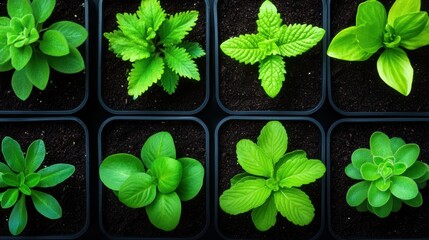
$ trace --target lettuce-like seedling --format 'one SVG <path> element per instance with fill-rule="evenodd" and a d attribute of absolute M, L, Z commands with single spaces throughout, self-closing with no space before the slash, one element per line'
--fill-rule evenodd
<path fill-rule="evenodd" d="M 56 0 L 19 0 L 7 0 L 7 10 L 9 17 L 0 17 L 0 71 L 8 71 L 15 69 L 11 80 L 12 88 L 16 96 L 22 100 L 26 100 L 31 94 L 33 86 L 43 91 L 47 86 L 51 68 L 59 72 L 68 74 L 77 73 L 84 70 L 85 66 L 83 58 L 77 48 L 87 39 L 88 34 L 85 28 L 78 24 L 70 21 L 62 21 L 54 23 L 48 27 L 42 26 L 50 16 L 56 4 Z"/>
<path fill-rule="evenodd" d="M 183 77 L 200 81 L 200 75 L 194 59 L 204 56 L 205 52 L 198 43 L 194 42 L 184 41 L 185 36 L 189 33 L 196 24 L 199 13 L 198 11 L 189 11 L 177 13 L 173 15 L 166 14 L 162 8 L 158 0 L 142 0 L 141 5 L 136 13 L 132 14 L 126 13 L 116 15 L 119 29 L 109 33 L 103 33 L 109 42 L 109 49 L 124 61 L 129 61 L 133 63 L 132 68 L 128 76 L 128 94 L 136 99 L 155 83 L 162 86 L 165 91 L 170 95 L 174 93 L 178 84 L 179 78 Z"/>
<path fill-rule="evenodd" d="M 352 162 L 344 169 L 347 176 L 353 179 L 361 181 L 351 186 L 347 193 L 346 198 L 348 204 L 353 207 L 356 207 L 358 211 L 369 211 L 381 218 L 387 217 L 390 213 L 399 211 L 403 203 L 413 207 L 419 207 L 423 204 L 423 199 L 419 189 L 424 188 L 429 177 L 429 165 L 418 160 L 420 149 L 418 145 L 414 143 L 406 144 L 403 139 L 396 137 L 390 138 L 382 132 L 377 131 L 372 134 L 370 138 L 370 149 L 364 148 L 360 148 L 354 151 L 351 157 Z"/>
<path fill-rule="evenodd" d="M 52 195 L 42 192 L 43 188 L 53 187 L 61 183 L 70 177 L 75 172 L 75 166 L 68 164 L 56 164 L 39 169 L 45 158 L 46 152 L 45 146 L 43 140 L 37 140 L 31 143 L 27 150 L 25 157 L 18 142 L 9 137 L 5 137 L 2 141 L 1 149 L 6 164 L 0 161 L 0 195 L 1 207 L 5 209 L 13 207 L 8 222 L 9 232 L 14 235 L 18 235 L 26 228 L 28 216 L 26 205 L 26 201 L 29 197 L 33 203 L 36 210 L 42 215 L 49 219 L 59 219 L 62 215 L 62 209 L 59 203 Z"/>
<path fill-rule="evenodd" d="M 294 57 L 307 51 L 317 44 L 323 37 L 325 33 L 324 29 L 305 24 L 294 24 L 288 25 L 282 24 L 282 19 L 275 6 L 269 0 L 265 0 L 259 10 L 257 24 L 257 34 L 246 34 L 231 38 L 225 41 L 220 45 L 220 49 L 227 55 L 241 63 L 248 64 L 252 64 L 259 63 L 259 77 L 262 86 L 267 95 L 272 98 L 276 97 L 280 91 L 286 74 L 285 63 L 282 57 Z"/>
<path fill-rule="evenodd" d="M 358 5 L 358 7 L 355 26 L 349 27 L 342 30 L 333 38 L 328 49 L 327 54 L 331 57 L 348 61 L 364 61 L 368 59 L 380 49 L 384 48 L 377 61 L 377 70 L 380 77 L 387 85 L 405 96 L 409 95 L 412 88 L 413 76 L 414 72 L 409 59 L 403 48 L 411 51 L 429 44 L 429 22 L 428 13 L 424 11 L 420 11 L 421 0 L 396 0 L 387 14 L 383 4 L 375 0 L 368 0 Z"/>
<path fill-rule="evenodd" d="M 219 203 L 222 210 L 230 214 L 235 215 L 251 211 L 252 220 L 256 228 L 260 231 L 266 231 L 276 224 L 276 220 L 277 212 L 294 224 L 302 226 L 309 224 L 313 219 L 315 215 L 315 209 L 309 197 L 306 193 L 299 189 L 300 186 L 311 183 L 324 175 L 326 169 L 323 163 L 319 160 L 313 159 L 309 160 L 304 150 L 297 150 L 286 153 L 288 142 L 288 137 L 285 129 L 279 121 L 269 121 L 262 129 L 256 144 L 248 139 L 243 139 L 238 142 L 236 146 L 236 151 L 239 165 L 243 168 L 245 172 L 235 175 L 231 180 L 231 187 L 223 192 L 219 199 Z"/>
<path fill-rule="evenodd" d="M 130 154 L 124 153 L 119 153 L 111 155 L 104 159 L 100 166 L 99 172 L 100 178 L 104 185 L 113 191 L 122 203 L 131 208 L 140 208 L 144 207 L 151 223 L 156 227 L 165 231 L 170 231 L 176 228 L 180 220 L 181 212 L 181 201 L 187 201 L 192 199 L 198 194 L 202 187 L 204 175 L 204 168 L 200 162 L 192 158 L 187 157 L 176 159 L 176 151 L 174 141 L 169 132 L 158 132 L 147 139 L 141 150 L 140 159 Z"/>

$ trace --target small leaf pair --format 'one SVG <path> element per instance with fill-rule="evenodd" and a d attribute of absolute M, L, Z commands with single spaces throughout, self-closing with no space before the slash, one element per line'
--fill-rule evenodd
<path fill-rule="evenodd" d="M 144 207 L 151 223 L 156 227 L 165 231 L 170 231 L 176 228 L 180 220 L 181 212 L 181 201 L 187 201 L 192 199 L 198 194 L 202 187 L 204 175 L 204 169 L 201 163 L 194 159 L 185 157 L 176 160 L 176 151 L 173 138 L 168 132 L 158 132 L 147 139 L 141 150 L 141 159 L 126 153 L 119 153 L 111 155 L 104 159 L 100 166 L 100 179 L 106 187 L 114 191 L 120 201 L 130 208 L 140 208 Z"/>

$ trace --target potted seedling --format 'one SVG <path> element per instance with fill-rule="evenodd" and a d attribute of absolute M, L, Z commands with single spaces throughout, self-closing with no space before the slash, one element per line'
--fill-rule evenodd
<path fill-rule="evenodd" d="M 0 20 L 0 68 L 3 78 L 10 80 L 2 87 L 3 95 L 8 99 L 2 101 L 2 109 L 6 111 L 23 110 L 47 110 L 57 111 L 68 110 L 75 110 L 83 101 L 85 97 L 85 80 L 78 81 L 85 78 L 79 75 L 85 70 L 85 63 L 83 55 L 83 43 L 87 40 L 88 33 L 84 26 L 73 21 L 84 19 L 74 19 L 70 21 L 78 13 L 72 13 L 71 16 L 63 15 L 62 8 L 67 7 L 71 9 L 82 9 L 78 16 L 83 16 L 84 9 L 78 4 L 57 4 L 55 0 L 9 0 L 3 5 Z M 65 98 L 57 104 L 49 100 Z M 61 97 L 57 96 L 59 91 L 63 91 Z M 60 80 L 69 85 L 59 84 Z M 68 74 L 73 74 L 68 77 L 62 77 Z M 66 88 L 78 89 L 71 91 Z M 61 87 L 65 89 L 56 89 Z"/>
<path fill-rule="evenodd" d="M 216 64 L 216 82 L 218 103 L 226 111 L 232 113 L 237 112 L 290 111 L 290 112 L 305 111 L 309 112 L 315 109 L 321 101 L 323 93 L 322 42 L 325 32 L 322 26 L 323 1 L 318 2 L 312 1 L 249 1 L 244 4 L 240 1 L 230 0 L 220 0 L 215 2 L 215 18 L 216 40 Z M 311 60 L 311 64 L 305 63 Z"/>
<path fill-rule="evenodd" d="M 207 45 L 205 39 L 208 26 L 205 3 L 204 1 L 184 1 L 180 4 L 167 0 L 145 0 L 126 2 L 120 2 L 107 0 L 101 3 L 101 19 L 100 42 L 101 50 L 100 61 L 101 65 L 100 82 L 100 98 L 105 107 L 111 111 L 131 111 L 135 110 L 158 111 L 195 111 L 201 108 L 206 101 L 207 95 L 207 85 L 205 60 Z"/>

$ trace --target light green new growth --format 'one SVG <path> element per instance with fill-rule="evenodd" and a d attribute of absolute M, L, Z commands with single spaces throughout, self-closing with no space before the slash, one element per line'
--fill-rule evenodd
<path fill-rule="evenodd" d="M 133 63 L 133 67 L 128 76 L 128 94 L 136 99 L 155 83 L 161 85 L 166 92 L 171 95 L 175 92 L 180 77 L 183 77 L 200 81 L 200 75 L 194 59 L 204 56 L 205 52 L 198 43 L 192 42 L 184 41 L 185 36 L 190 32 L 195 25 L 199 15 L 198 11 L 189 11 L 177 13 L 173 15 L 166 14 L 162 8 L 158 0 L 142 0 L 141 5 L 136 13 L 132 14 L 126 13 L 116 15 L 119 29 L 109 33 L 103 33 L 109 42 L 109 49 L 124 61 L 129 61 Z"/>
<path fill-rule="evenodd" d="M 252 64 L 259 63 L 259 77 L 262 86 L 267 95 L 272 98 L 276 97 L 280 91 L 286 74 L 285 63 L 282 57 L 294 57 L 307 51 L 317 44 L 323 37 L 325 33 L 324 29 L 305 24 L 296 24 L 288 25 L 282 24 L 282 19 L 275 6 L 268 0 L 261 5 L 258 16 L 257 27 L 258 33 L 241 35 L 238 37 L 234 37 L 227 40 L 220 45 L 221 50 L 227 55 L 241 63 L 248 64 Z"/>

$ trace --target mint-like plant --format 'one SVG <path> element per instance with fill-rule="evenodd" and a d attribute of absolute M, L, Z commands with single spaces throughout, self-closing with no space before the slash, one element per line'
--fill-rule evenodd
<path fill-rule="evenodd" d="M 311 183 L 324 175 L 326 169 L 323 163 L 319 160 L 308 159 L 305 151 L 301 150 L 297 150 L 286 153 L 288 142 L 288 137 L 285 129 L 281 123 L 277 121 L 269 121 L 262 129 L 256 143 L 248 139 L 243 139 L 238 142 L 236 146 L 236 151 L 239 164 L 245 172 L 235 175 L 231 180 L 231 187 L 223 192 L 219 199 L 220 208 L 227 213 L 235 215 L 251 211 L 252 220 L 256 228 L 260 231 L 266 231 L 276 224 L 276 220 L 277 212 L 294 224 L 302 226 L 309 224 L 313 219 L 315 214 L 315 210 L 309 197 L 306 193 L 299 189 L 300 186 Z"/>
<path fill-rule="evenodd" d="M 174 93 L 178 84 L 179 78 L 183 77 L 200 81 L 200 75 L 194 59 L 204 56 L 205 52 L 198 43 L 184 40 L 185 36 L 190 32 L 195 25 L 199 15 L 198 11 L 189 11 L 177 13 L 170 15 L 163 10 L 158 0 L 142 0 L 141 5 L 135 14 L 124 13 L 116 15 L 119 29 L 109 33 L 103 33 L 109 42 L 109 49 L 124 61 L 129 61 L 133 63 L 132 68 L 128 76 L 128 94 L 136 99 L 155 83 L 162 86 L 165 91 L 170 95 Z"/>
<path fill-rule="evenodd" d="M 62 215 L 62 209 L 59 203 L 52 195 L 42 192 L 43 188 L 53 187 L 61 183 L 70 177 L 75 172 L 75 166 L 68 164 L 56 164 L 39 169 L 45 158 L 46 152 L 45 146 L 43 140 L 36 140 L 30 144 L 25 155 L 22 151 L 19 143 L 10 137 L 5 137 L 2 141 L 1 149 L 6 164 L 0 161 L 0 194 L 1 208 L 6 209 L 13 207 L 8 222 L 9 232 L 14 235 L 18 235 L 26 228 L 28 216 L 26 205 L 26 201 L 29 197 L 33 203 L 36 210 L 45 217 L 51 219 L 59 219 Z"/>
<path fill-rule="evenodd" d="M 294 57 L 307 51 L 317 44 L 323 37 L 325 33 L 324 29 L 305 24 L 295 24 L 287 25 L 283 24 L 281 17 L 276 8 L 269 0 L 265 0 L 259 10 L 257 24 L 257 34 L 246 34 L 231 38 L 225 41 L 220 45 L 220 49 L 228 56 L 244 64 L 252 64 L 259 63 L 259 79 L 264 90 L 269 97 L 273 98 L 277 96 L 281 89 L 286 74 L 285 63 L 282 57 Z"/>
<path fill-rule="evenodd" d="M 100 178 L 104 185 L 114 192 L 122 203 L 131 208 L 140 208 L 144 207 L 151 223 L 156 227 L 165 231 L 170 231 L 176 228 L 180 220 L 181 212 L 181 201 L 187 201 L 192 199 L 198 194 L 202 187 L 204 175 L 204 169 L 201 163 L 197 160 L 187 157 L 176 159 L 176 151 L 174 141 L 169 132 L 158 132 L 148 138 L 142 147 L 141 152 L 140 159 L 130 154 L 124 153 L 119 153 L 108 156 L 102 161 L 99 171 Z"/>
<path fill-rule="evenodd" d="M 12 88 L 16 96 L 22 100 L 26 100 L 31 94 L 33 86 L 43 91 L 47 86 L 51 68 L 59 72 L 68 74 L 77 73 L 84 70 L 85 66 L 83 58 L 77 48 L 87 39 L 88 34 L 85 28 L 78 24 L 70 21 L 62 21 L 54 23 L 48 27 L 42 26 L 50 16 L 54 9 L 57 0 L 7 0 L 7 10 L 9 17 L 0 17 L 0 72 L 8 71 L 15 69 L 11 82 Z"/>
<path fill-rule="evenodd" d="M 411 93 L 414 72 L 407 54 L 403 49 L 414 50 L 424 46 L 429 45 L 429 22 L 428 13 L 424 11 L 420 11 L 421 0 L 396 0 L 387 14 L 383 4 L 375 0 L 368 0 L 359 4 L 356 17 L 356 25 L 342 30 L 333 38 L 328 49 L 327 53 L 330 57 L 348 61 L 364 61 L 368 59 L 380 49 L 383 48 L 382 52 L 377 61 L 377 70 L 380 77 L 388 86 L 394 89 L 406 97 Z"/>
<path fill-rule="evenodd" d="M 423 204 L 423 199 L 419 189 L 424 188 L 429 180 L 429 165 L 418 160 L 420 149 L 418 145 L 414 143 L 406 144 L 403 139 L 396 137 L 390 138 L 382 132 L 377 131 L 372 134 L 370 138 L 370 149 L 364 148 L 360 148 L 354 151 L 351 157 L 352 162 L 344 169 L 347 176 L 353 179 L 361 181 L 351 186 L 347 193 L 346 198 L 348 204 L 353 207 L 356 207 L 358 211 L 369 211 L 381 218 L 387 217 L 390 213 L 399 211 L 403 203 L 413 207 L 419 207 Z"/>

